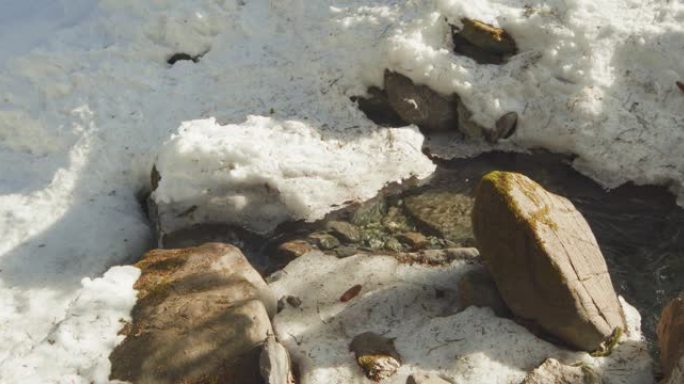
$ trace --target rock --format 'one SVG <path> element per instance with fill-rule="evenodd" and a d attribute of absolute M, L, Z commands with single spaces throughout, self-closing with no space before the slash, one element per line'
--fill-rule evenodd
<path fill-rule="evenodd" d="M 424 131 L 454 131 L 458 128 L 457 105 L 456 96 L 444 96 L 423 85 L 417 85 L 409 78 L 400 74 L 386 70 L 384 74 L 384 85 L 389 103 L 401 118 L 408 123 L 417 125 Z"/>
<path fill-rule="evenodd" d="M 664 308 L 659 319 L 657 330 L 658 342 L 660 350 L 660 356 L 664 374 L 667 380 L 670 380 L 673 375 L 682 377 L 684 372 L 684 293 L 668 303 Z M 676 369 L 678 365 L 678 372 L 674 372 Z M 684 381 L 677 381 L 681 384 Z"/>
<path fill-rule="evenodd" d="M 499 139 L 503 138 L 507 138 L 511 136 L 515 131 L 517 127 L 518 118 L 518 114 L 515 112 L 508 112 L 500 117 L 496 122 L 494 130 L 484 130 L 485 138 L 488 142 L 492 143 L 496 143 Z"/>
<path fill-rule="evenodd" d="M 485 134 L 484 135 L 485 128 L 476 122 L 471 119 L 472 115 L 470 111 L 459 97 L 457 103 L 458 123 L 459 131 L 463 133 L 468 139 L 473 140 L 481 140 L 484 138 Z"/>
<path fill-rule="evenodd" d="M 380 381 L 392 376 L 401 365 L 401 359 L 395 348 L 393 339 L 387 338 L 372 332 L 365 332 L 354 337 L 349 347 L 350 351 L 354 352 L 357 362 L 364 371 L 367 377 L 374 381 Z"/>
<path fill-rule="evenodd" d="M 128 337 L 109 355 L 112 364 L 111 378 L 142 384 L 161 384 L 186 382 L 259 383 L 259 359 L 260 345 L 272 331 L 268 315 L 275 315 L 276 305 L 273 294 L 263 280 L 237 248 L 226 244 L 210 243 L 194 248 L 150 251 L 135 265 L 143 271 L 135 286 L 138 291 L 138 301 L 132 312 L 133 321 L 124 334 Z"/>
<path fill-rule="evenodd" d="M 358 227 L 350 223 L 342 221 L 330 221 L 326 224 L 326 228 L 337 238 L 342 241 L 353 243 L 361 241 L 361 232 Z"/>
<path fill-rule="evenodd" d="M 375 198 L 360 205 L 353 213 L 350 219 L 351 223 L 357 226 L 368 226 L 376 223 L 380 223 L 387 210 L 385 200 L 382 198 Z"/>
<path fill-rule="evenodd" d="M 352 256 L 358 253 L 358 249 L 356 247 L 350 246 L 341 246 L 335 249 L 335 253 L 338 257 L 343 258 L 347 257 Z"/>
<path fill-rule="evenodd" d="M 681 357 L 677 363 L 672 369 L 669 375 L 663 383 L 666 384 L 680 384 L 684 383 L 684 357 Z"/>
<path fill-rule="evenodd" d="M 311 246 L 308 242 L 301 240 L 294 240 L 283 243 L 278 247 L 278 251 L 280 258 L 288 261 L 294 259 L 303 255 L 313 250 Z"/>
<path fill-rule="evenodd" d="M 264 384 L 294 384 L 294 380 L 291 371 L 291 364 L 288 352 L 276 339 L 274 335 L 269 335 L 262 348 L 259 359 L 259 368 L 261 376 L 264 380 Z"/>
<path fill-rule="evenodd" d="M 601 384 L 601 379 L 590 367 L 581 365 L 579 366 L 572 366 L 564 365 L 552 358 L 549 358 L 540 366 L 528 374 L 521 384 L 547 384 L 551 383 L 566 384 Z"/>
<path fill-rule="evenodd" d="M 458 243 L 465 244 L 471 242 L 473 236 L 471 222 L 471 212 L 473 204 L 473 199 L 463 194 L 448 192 L 427 192 L 420 194 L 411 196 L 404 198 L 404 210 L 419 224 L 438 235 Z"/>
<path fill-rule="evenodd" d="M 458 296 L 460 307 L 464 309 L 472 305 L 480 307 L 490 307 L 499 317 L 510 317 L 510 312 L 503 300 L 492 277 L 484 266 L 470 271 L 463 276 L 459 281 L 458 286 Z"/>
<path fill-rule="evenodd" d="M 455 52 L 472 58 L 480 64 L 502 64 L 508 57 L 517 53 L 517 46 L 511 36 L 504 30 L 474 19 L 462 18 L 463 27 L 459 30 L 454 28 L 452 34 Z"/>
<path fill-rule="evenodd" d="M 401 234 L 397 236 L 399 240 L 403 242 L 409 246 L 413 250 L 419 250 L 425 248 L 430 245 L 430 240 L 422 234 L 418 232 L 407 232 Z"/>
<path fill-rule="evenodd" d="M 367 91 L 367 96 L 353 97 L 351 101 L 356 101 L 360 110 L 372 121 L 378 125 L 385 127 L 402 127 L 408 125 L 395 111 L 389 103 L 385 91 L 375 87 L 370 87 Z"/>
<path fill-rule="evenodd" d="M 506 304 L 517 317 L 535 322 L 544 330 L 580 350 L 593 351 L 618 328 L 625 329 L 624 317 L 604 260 L 595 238 L 586 221 L 569 200 L 546 191 L 540 185 L 520 174 L 494 171 L 484 176 L 479 184 L 472 218 L 478 248 Z"/>
<path fill-rule="evenodd" d="M 451 383 L 441 378 L 434 373 L 426 372 L 418 372 L 420 373 L 415 373 L 411 375 L 407 378 L 406 384 L 449 384 Z"/>
<path fill-rule="evenodd" d="M 309 238 L 313 240 L 318 247 L 322 250 L 328 250 L 333 249 L 340 246 L 340 241 L 335 237 L 329 234 L 321 233 L 315 233 L 310 235 L 309 234 Z"/>
<path fill-rule="evenodd" d="M 389 238 L 384 244 L 384 249 L 395 252 L 399 252 L 403 250 L 403 247 L 400 241 L 394 238 Z"/>
<path fill-rule="evenodd" d="M 392 206 L 389 207 L 385 216 L 382 220 L 382 224 L 385 229 L 390 232 L 393 232 L 410 230 L 410 224 L 406 216 L 399 207 Z"/>

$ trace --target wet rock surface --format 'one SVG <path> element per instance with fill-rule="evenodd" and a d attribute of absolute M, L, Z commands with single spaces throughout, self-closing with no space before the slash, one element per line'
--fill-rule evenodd
<path fill-rule="evenodd" d="M 272 331 L 269 316 L 275 314 L 276 305 L 270 289 L 237 248 L 226 244 L 212 243 L 192 248 L 150 251 L 135 265 L 143 271 L 135 286 L 139 291 L 138 302 L 132 312 L 133 322 L 123 329 L 126 338 L 111 354 L 111 378 L 143 384 L 152 383 L 255 383 L 260 383 L 259 362 L 260 346 Z"/>
<path fill-rule="evenodd" d="M 473 211 L 473 225 L 479 249 L 507 305 L 515 315 L 535 322 L 548 332 L 575 347 L 587 351 L 594 351 L 617 329 L 625 329 L 624 318 L 604 260 L 590 227 L 569 200 L 546 191 L 538 184 L 521 174 L 501 172 L 491 172 L 480 181 Z"/>
<path fill-rule="evenodd" d="M 664 308 L 661 314 L 657 330 L 659 348 L 661 361 L 664 375 L 667 383 L 681 383 L 684 378 L 684 293 L 668 303 Z M 674 379 L 678 377 L 679 381 Z"/>
<path fill-rule="evenodd" d="M 427 192 L 413 196 L 409 196 L 404 199 L 404 206 L 406 211 L 419 225 L 423 226 L 426 230 L 460 245 L 468 245 L 473 244 L 473 235 L 470 217 L 474 201 L 472 197 L 463 194 L 444 191 L 438 192 Z"/>

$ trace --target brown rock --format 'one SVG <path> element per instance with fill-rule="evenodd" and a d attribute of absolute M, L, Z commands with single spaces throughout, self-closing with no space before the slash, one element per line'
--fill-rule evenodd
<path fill-rule="evenodd" d="M 684 377 L 684 293 L 668 303 L 664 308 L 661 314 L 657 329 L 658 341 L 661 361 L 666 380 L 672 380 L 672 375 L 679 375 L 679 377 Z M 683 381 L 675 381 L 682 384 Z"/>
<path fill-rule="evenodd" d="M 303 240 L 293 240 L 281 244 L 278 248 L 278 252 L 280 257 L 285 260 L 292 260 L 305 254 L 313 250 L 313 249 L 309 243 Z"/>
<path fill-rule="evenodd" d="M 422 234 L 418 232 L 406 232 L 396 236 L 400 241 L 406 244 L 413 250 L 419 250 L 425 248 L 431 244 L 428 238 Z"/>
<path fill-rule="evenodd" d="M 484 268 L 477 268 L 468 272 L 459 280 L 458 287 L 458 297 L 461 308 L 466 308 L 472 305 L 480 307 L 488 307 L 492 309 L 498 317 L 510 317 L 510 312 L 503 300 L 490 273 Z"/>
<path fill-rule="evenodd" d="M 357 362 L 364 371 L 367 377 L 374 381 L 381 381 L 393 375 L 401 365 L 401 359 L 394 345 L 394 339 L 384 337 L 372 332 L 365 332 L 354 337 L 349 347 L 350 351 L 354 352 Z"/>
<path fill-rule="evenodd" d="M 536 322 L 541 328 L 578 349 L 593 351 L 618 328 L 625 329 L 624 317 L 608 273 L 606 264 L 593 234 L 586 221 L 569 200 L 548 192 L 535 182 L 520 174 L 501 172 L 490 172 L 479 183 L 473 214 L 473 226 L 479 250 L 506 304 L 516 316 Z"/>
<path fill-rule="evenodd" d="M 132 311 L 133 321 L 127 332 L 127 338 L 109 355 L 112 365 L 111 378 L 142 384 L 193 383 L 259 383 L 259 348 L 271 330 L 269 313 L 275 314 L 275 301 L 270 289 L 237 248 L 226 244 L 210 243 L 198 247 L 179 249 L 150 251 L 135 265 L 143 271 L 135 286 L 138 291 L 138 302 Z"/>
<path fill-rule="evenodd" d="M 463 27 L 461 29 L 453 28 L 452 35 L 454 47 L 454 51 L 459 54 L 470 57 L 480 64 L 503 64 L 508 57 L 517 53 L 517 47 L 513 39 L 508 32 L 504 30 L 474 19 L 462 18 Z"/>
<path fill-rule="evenodd" d="M 458 127 L 456 96 L 444 96 L 423 85 L 417 85 L 409 78 L 400 74 L 386 70 L 384 76 L 384 85 L 389 103 L 401 118 L 405 121 L 418 126 L 425 131 L 455 131 Z"/>
<path fill-rule="evenodd" d="M 549 358 L 540 366 L 528 374 L 524 381 L 520 384 L 548 384 L 552 383 L 559 384 L 600 384 L 602 379 L 592 370 L 588 367 L 584 366 L 570 366 L 564 365 L 554 359 Z"/>

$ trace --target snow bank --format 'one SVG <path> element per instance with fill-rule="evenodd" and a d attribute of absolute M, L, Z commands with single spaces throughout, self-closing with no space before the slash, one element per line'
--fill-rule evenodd
<path fill-rule="evenodd" d="M 684 50 L 684 4 L 677 2 L 616 1 L 597 3 L 590 0 L 558 0 L 535 3 L 524 1 L 494 0 L 471 2 L 452 0 L 437 0 L 434 7 L 426 7 L 416 13 L 414 19 L 395 29 L 388 46 L 390 67 L 445 94 L 457 92 L 472 112 L 474 121 L 492 128 L 496 119 L 508 112 L 515 111 L 519 116 L 517 133 L 510 140 L 518 149 L 541 147 L 552 151 L 577 155 L 574 167 L 610 188 L 628 182 L 669 185 L 679 196 L 680 205 L 684 204 L 684 157 L 675 155 L 684 150 L 684 94 L 675 83 L 684 79 L 684 63 L 678 53 Z M 453 55 L 450 48 L 448 23 L 460 27 L 462 17 L 474 18 L 505 28 L 517 42 L 519 53 L 504 65 L 479 65 L 469 58 Z M 463 146 L 453 145 L 451 154 L 439 151 L 447 157 L 459 156 Z"/>
<path fill-rule="evenodd" d="M 421 153 L 423 137 L 415 128 L 384 129 L 353 138 L 354 132 L 344 132 L 340 138 L 315 128 L 311 123 L 293 120 L 281 121 L 266 117 L 250 116 L 244 124 L 221 126 L 213 119 L 192 121 L 183 124 L 179 130 L 161 149 L 156 167 L 162 179 L 153 194 L 162 228 L 165 233 L 196 223 L 209 222 L 221 222 L 241 225 L 256 232 L 268 232 L 284 221 L 303 219 L 309 221 L 320 219 L 328 212 L 350 202 L 363 201 L 373 197 L 386 184 L 413 177 L 425 178 L 434 171 L 435 165 Z"/>
<path fill-rule="evenodd" d="M 274 330 L 300 366 L 302 384 L 331 383 L 368 383 L 349 350 L 349 344 L 356 335 L 370 331 L 393 339 L 403 364 L 396 374 L 383 382 L 390 384 L 404 384 L 410 374 L 420 371 L 430 371 L 457 383 L 520 383 L 528 371 L 535 368 L 548 357 L 553 357 L 566 364 L 581 362 L 596 370 L 607 384 L 652 383 L 651 360 L 640 331 L 640 317 L 635 309 L 622 300 L 630 333 L 610 356 L 601 358 L 562 349 L 537 338 L 524 328 L 510 320 L 496 317 L 490 309 L 471 307 L 456 313 L 458 280 L 473 266 L 462 260 L 445 267 L 428 267 L 400 264 L 390 256 L 357 256 L 341 259 L 315 252 L 311 252 L 291 262 L 270 284 L 278 297 L 290 295 L 300 298 L 303 303 L 298 307 L 287 305 L 274 319 Z M 360 295 L 342 304 L 339 296 L 356 284 L 362 284 Z"/>

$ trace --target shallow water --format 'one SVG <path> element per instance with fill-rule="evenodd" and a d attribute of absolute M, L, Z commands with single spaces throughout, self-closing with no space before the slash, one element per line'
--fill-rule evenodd
<path fill-rule="evenodd" d="M 472 196 L 479 180 L 485 174 L 493 170 L 513 171 L 525 174 L 551 191 L 569 198 L 586 218 L 596 237 L 607 262 L 610 274 L 617 292 L 638 309 L 642 316 L 642 328 L 655 354 L 655 329 L 661 309 L 666 302 L 684 289 L 684 210 L 677 206 L 674 197 L 663 188 L 628 185 L 609 191 L 572 169 L 567 158 L 546 153 L 530 155 L 510 153 L 487 153 L 474 158 L 445 161 L 435 160 L 439 167 L 432 177 L 419 185 L 390 186 L 376 198 L 366 203 L 333 212 L 320 222 L 312 223 L 295 222 L 283 225 L 267 238 L 219 225 L 202 226 L 174 239 L 167 246 L 186 246 L 207 241 L 226 241 L 240 246 L 258 270 L 265 275 L 283 266 L 284 260 L 275 258 L 278 245 L 288 240 L 307 239 L 310 234 L 324 232 L 326 220 L 353 220 L 361 211 L 374 215 L 381 211 L 375 223 L 360 226 L 361 230 L 375 233 L 372 240 L 385 239 L 392 234 L 376 225 L 386 217 L 391 207 L 405 207 L 407 199 L 419 195 L 439 195 L 442 191 Z M 409 217 L 408 229 L 423 233 L 431 239 L 430 248 L 443 248 L 468 244 L 468 240 L 460 242 L 430 231 Z M 354 246 L 359 251 L 373 253 L 392 253 L 385 249 L 372 249 L 360 242 Z"/>

